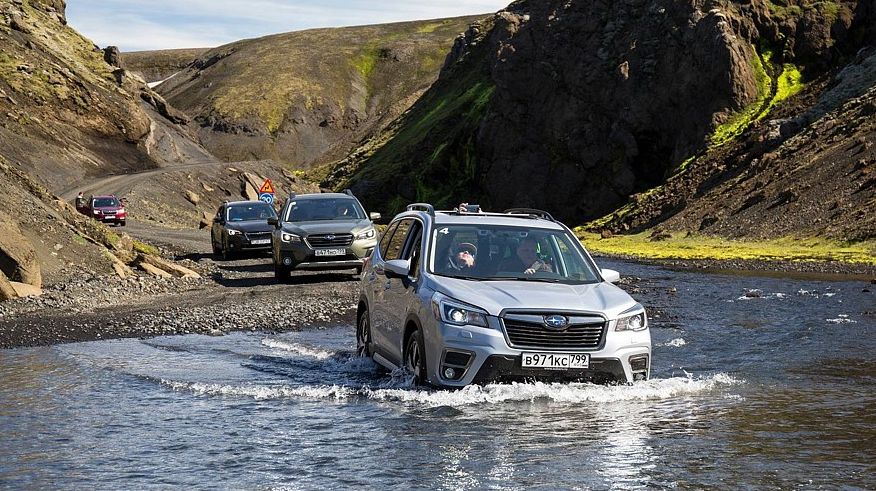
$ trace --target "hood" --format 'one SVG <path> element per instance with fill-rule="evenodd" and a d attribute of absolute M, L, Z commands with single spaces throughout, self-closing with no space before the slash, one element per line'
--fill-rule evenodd
<path fill-rule="evenodd" d="M 528 281 L 475 281 L 443 277 L 434 289 L 457 300 L 482 308 L 492 315 L 497 316 L 504 310 L 530 309 L 547 312 L 578 311 L 597 312 L 604 313 L 609 319 L 617 317 L 621 313 L 638 303 L 623 290 L 613 284 L 605 282 L 593 284 L 573 285 Z"/>
<path fill-rule="evenodd" d="M 270 232 L 274 230 L 274 227 L 268 224 L 266 220 L 249 220 L 251 221 L 226 222 L 226 228 L 250 233 L 257 232 Z"/>
<path fill-rule="evenodd" d="M 353 220 L 331 220 L 319 221 L 297 222 L 283 222 L 283 230 L 292 233 L 302 236 L 317 234 L 326 234 L 333 233 L 338 234 L 351 233 L 356 234 L 372 226 L 371 221 L 367 219 Z"/>

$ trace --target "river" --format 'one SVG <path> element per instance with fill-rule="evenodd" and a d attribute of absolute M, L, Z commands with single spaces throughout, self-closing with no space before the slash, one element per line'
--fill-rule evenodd
<path fill-rule="evenodd" d="M 876 287 L 861 281 L 831 281 L 677 271 L 625 262 L 600 261 L 640 280 L 628 289 L 649 308 L 654 345 L 652 379 L 630 386 L 540 383 L 475 387 L 450 392 L 414 388 L 403 374 L 380 373 L 370 361 L 354 358 L 354 326 L 326 326 L 279 334 L 244 332 L 218 337 L 193 336 L 115 340 L 0 351 L 0 487 L 7 489 L 285 489 L 382 488 L 466 489 L 816 488 L 876 488 Z"/>

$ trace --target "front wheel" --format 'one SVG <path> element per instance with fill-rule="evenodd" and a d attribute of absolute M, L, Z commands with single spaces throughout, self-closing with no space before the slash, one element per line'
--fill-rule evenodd
<path fill-rule="evenodd" d="M 410 336 L 408 340 L 405 352 L 405 368 L 414 375 L 414 385 L 425 385 L 427 382 L 427 374 L 425 356 L 425 347 L 421 331 L 417 328 Z"/>
<path fill-rule="evenodd" d="M 372 341 L 369 312 L 365 308 L 360 315 L 357 324 L 357 355 L 361 357 L 372 357 Z"/>
<path fill-rule="evenodd" d="M 274 265 L 274 275 L 276 280 L 280 283 L 286 282 L 290 279 L 290 275 L 291 271 L 287 268 L 282 266 L 278 266 Z"/>

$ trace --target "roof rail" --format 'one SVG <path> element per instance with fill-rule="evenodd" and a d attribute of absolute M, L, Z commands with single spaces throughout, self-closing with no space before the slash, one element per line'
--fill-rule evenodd
<path fill-rule="evenodd" d="M 343 192 L 345 194 L 352 197 L 353 196 L 353 192 L 348 188 L 346 189 L 344 189 Z"/>
<path fill-rule="evenodd" d="M 503 214 L 530 215 L 535 216 L 541 218 L 551 221 L 557 221 L 547 212 L 542 210 L 531 208 L 512 208 L 504 210 Z"/>
<path fill-rule="evenodd" d="M 409 204 L 406 208 L 407 211 L 426 211 L 429 215 L 434 216 L 435 212 L 433 205 L 426 203 L 412 203 L 414 204 Z"/>

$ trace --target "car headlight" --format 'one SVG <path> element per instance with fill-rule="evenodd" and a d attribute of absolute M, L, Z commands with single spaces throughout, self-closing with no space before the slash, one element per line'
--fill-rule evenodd
<path fill-rule="evenodd" d="M 433 314 L 437 320 L 454 325 L 468 325 L 484 327 L 489 327 L 486 317 L 486 313 L 476 307 L 453 300 L 440 293 L 434 293 L 432 300 L 432 306 Z"/>
<path fill-rule="evenodd" d="M 117 210 L 117 213 L 120 214 L 124 214 L 126 212 L 124 208 L 121 208 Z"/>
<path fill-rule="evenodd" d="M 642 331 L 648 328 L 647 317 L 643 307 L 639 305 L 630 310 L 637 310 L 639 311 L 631 315 L 623 315 L 617 319 L 614 331 Z"/>
<path fill-rule="evenodd" d="M 357 234 L 355 237 L 356 240 L 361 240 L 374 238 L 376 234 L 376 232 L 374 228 L 369 228 Z"/>
<path fill-rule="evenodd" d="M 96 215 L 98 215 L 102 212 L 99 210 L 93 210 L 93 213 Z"/>
<path fill-rule="evenodd" d="M 241 235 L 242 233 L 241 231 L 233 229 L 226 229 L 228 235 L 231 236 Z"/>
<path fill-rule="evenodd" d="M 286 243 L 293 242 L 301 242 L 301 237 L 295 234 L 285 232 L 281 232 L 281 241 Z"/>

